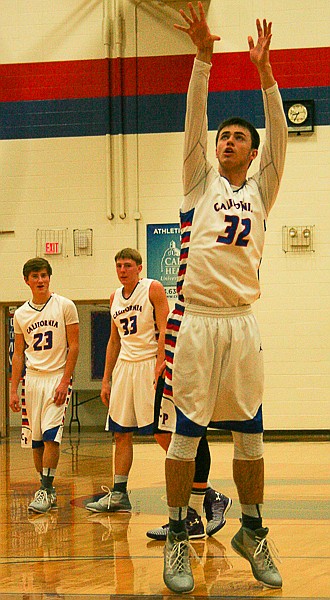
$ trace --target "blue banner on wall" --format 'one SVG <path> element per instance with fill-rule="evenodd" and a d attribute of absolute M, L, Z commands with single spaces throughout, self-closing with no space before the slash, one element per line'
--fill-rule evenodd
<path fill-rule="evenodd" d="M 110 311 L 92 311 L 91 314 L 91 380 L 102 380 L 104 372 L 106 351 L 111 329 Z"/>
<path fill-rule="evenodd" d="M 178 223 L 172 224 L 147 224 L 147 277 L 160 281 L 164 286 L 167 297 L 174 299 L 177 297 L 176 292 L 176 284 L 180 258 L 180 227 Z"/>

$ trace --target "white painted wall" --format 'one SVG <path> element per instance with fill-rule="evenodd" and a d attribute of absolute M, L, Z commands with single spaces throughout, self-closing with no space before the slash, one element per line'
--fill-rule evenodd
<path fill-rule="evenodd" d="M 0 303 L 16 303 L 26 299 L 28 291 L 21 277 L 22 264 L 35 253 L 37 228 L 68 227 L 68 258 L 54 257 L 51 261 L 54 270 L 52 288 L 76 301 L 107 301 L 111 290 L 117 285 L 112 256 L 122 246 L 139 246 L 144 258 L 146 253 L 145 227 L 147 223 L 177 222 L 181 191 L 182 133 L 125 136 L 124 145 L 127 204 L 127 219 L 120 220 L 116 198 L 114 221 L 108 221 L 106 214 L 106 151 L 104 137 L 66 138 L 0 141 L 0 230 L 14 230 L 15 234 L 0 235 L 1 273 Z M 264 408 L 266 429 L 323 429 L 329 427 L 330 384 L 330 338 L 329 297 L 330 293 L 329 218 L 329 168 L 330 128 L 319 126 L 311 137 L 290 137 L 285 171 L 279 197 L 270 217 L 261 274 L 262 296 L 255 306 L 263 337 L 266 372 L 266 384 Z M 0 63 L 21 63 L 96 58 L 104 57 L 102 37 L 102 2 L 98 0 L 58 0 L 54 4 L 41 0 L 31 2 L 2 0 L 0 31 Z M 319 47 L 328 44 L 329 3 L 324 0 L 315 0 L 312 7 L 306 0 L 298 5 L 292 0 L 249 0 L 243 2 L 211 0 L 209 7 L 209 20 L 212 30 L 223 37 L 217 51 L 229 52 L 245 50 L 247 34 L 254 33 L 254 18 L 264 15 L 273 20 L 273 48 Z M 173 22 L 180 18 L 174 9 L 150 0 L 141 4 L 137 11 L 138 39 L 134 37 L 136 8 L 134 0 L 124 0 L 125 25 L 124 56 L 134 56 L 136 47 L 140 56 L 193 53 L 189 40 L 172 30 Z M 315 225 L 315 250 L 314 254 L 290 255 L 282 252 L 282 225 Z M 94 252 L 92 257 L 73 257 L 72 233 L 75 228 L 93 228 Z M 83 336 L 80 364 L 87 358 L 86 336 Z M 213 158 L 214 132 L 210 132 L 210 157 Z M 138 225 L 134 217 L 138 205 L 141 216 Z"/>

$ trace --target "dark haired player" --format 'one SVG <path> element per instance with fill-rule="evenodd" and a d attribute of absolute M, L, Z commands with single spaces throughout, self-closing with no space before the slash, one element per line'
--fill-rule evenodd
<path fill-rule="evenodd" d="M 47 260 L 37 257 L 24 263 L 23 274 L 25 282 L 31 289 L 32 299 L 26 302 L 15 311 L 14 318 L 15 341 L 12 368 L 10 407 L 15 412 L 20 412 L 21 406 L 17 391 L 26 361 L 26 374 L 23 382 L 22 397 L 22 446 L 32 447 L 35 467 L 41 478 L 41 486 L 35 494 L 34 500 L 29 504 L 28 510 L 37 513 L 46 513 L 57 506 L 56 492 L 53 483 L 60 454 L 60 444 L 62 439 L 65 413 L 72 393 L 72 377 L 79 351 L 79 322 L 76 305 L 70 300 L 49 290 L 52 267 Z"/>
<path fill-rule="evenodd" d="M 281 588 L 282 579 L 272 559 L 267 541 L 268 529 L 262 525 L 262 513 L 264 482 L 262 405 L 263 383 L 263 363 L 259 330 L 250 305 L 261 296 L 258 273 L 263 251 L 267 218 L 277 196 L 283 171 L 287 140 L 287 127 L 281 99 L 270 63 L 271 23 L 257 21 L 257 43 L 248 37 L 250 57 L 260 76 L 266 121 L 266 136 L 258 172 L 248 179 L 247 171 L 258 154 L 258 138 L 252 125 L 238 118 L 222 123 L 219 129 L 216 150 L 218 170 L 207 161 L 207 107 L 208 85 L 214 42 L 221 38 L 211 34 L 205 18 L 203 6 L 198 2 L 199 16 L 188 2 L 190 15 L 180 12 L 188 27 L 176 25 L 177 29 L 189 35 L 197 50 L 187 97 L 183 175 L 184 199 L 181 208 L 181 254 L 177 288 L 179 300 L 169 317 L 166 335 L 166 359 L 167 369 L 161 419 L 173 433 L 166 460 L 167 499 L 169 510 L 169 527 L 164 556 L 164 580 L 168 588 L 177 593 L 193 591 L 194 583 L 189 560 L 189 539 L 184 525 L 194 473 L 194 461 L 199 441 L 208 426 L 232 430 L 234 446 L 233 474 L 241 506 L 241 527 L 232 540 L 233 549 L 249 561 L 256 580 L 271 588 Z"/>

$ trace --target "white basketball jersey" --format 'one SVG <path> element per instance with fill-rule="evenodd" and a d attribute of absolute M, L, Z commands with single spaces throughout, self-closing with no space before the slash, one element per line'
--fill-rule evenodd
<path fill-rule="evenodd" d="M 121 347 L 119 358 L 131 361 L 139 361 L 157 356 L 158 346 L 157 338 L 158 336 L 154 314 L 154 308 L 149 298 L 149 292 L 152 279 L 142 278 L 138 283 L 129 298 L 124 298 L 123 293 L 123 287 L 118 288 L 115 292 L 111 308 L 111 316 L 118 330 L 121 340 Z"/>
<path fill-rule="evenodd" d="M 182 234 L 190 232 L 189 243 L 185 245 L 189 252 L 189 259 L 186 263 L 185 274 L 181 272 L 182 294 L 185 301 L 217 307 L 232 307 L 253 303 L 260 295 L 258 274 L 264 243 L 264 231 L 266 219 L 266 213 L 255 182 L 251 180 L 235 194 L 229 184 L 224 178 L 218 176 L 196 207 L 188 213 L 181 213 Z"/>
<path fill-rule="evenodd" d="M 207 118 L 206 111 L 209 73 L 212 65 L 195 60 L 187 98 L 184 170 L 184 200 L 181 207 L 181 248 L 178 286 L 178 298 L 186 303 L 200 304 L 212 307 L 233 307 L 250 304 L 260 296 L 259 271 L 264 243 L 267 216 L 276 198 L 283 171 L 287 139 L 287 127 L 280 94 L 276 85 L 263 92 L 266 121 L 266 137 L 262 150 L 259 171 L 239 188 L 231 186 L 228 181 L 218 173 L 207 159 Z"/>
<path fill-rule="evenodd" d="M 77 310 L 75 305 L 71 300 L 53 293 L 44 306 L 40 309 L 34 307 L 30 302 L 26 302 L 14 312 L 14 333 L 23 335 L 27 346 L 25 350 L 26 362 L 27 369 L 32 369 L 36 371 L 53 372 L 64 369 L 67 356 L 67 349 L 66 326 L 79 322 Z"/>

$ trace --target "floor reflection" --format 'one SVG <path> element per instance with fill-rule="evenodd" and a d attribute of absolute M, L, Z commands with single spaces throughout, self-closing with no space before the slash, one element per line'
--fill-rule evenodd
<path fill-rule="evenodd" d="M 172 594 L 165 588 L 162 577 L 164 542 L 151 541 L 146 536 L 146 530 L 166 522 L 166 508 L 164 478 L 164 455 L 156 444 L 137 444 L 134 448 L 134 460 L 129 483 L 132 513 L 93 514 L 85 509 L 85 503 L 102 495 L 101 487 L 112 483 L 112 439 L 103 432 L 68 436 L 64 439 L 56 481 L 58 508 L 44 515 L 29 514 L 27 508 L 40 483 L 34 469 L 31 452 L 21 449 L 18 437 L 0 443 L 0 600 L 132 600 L 146 596 L 150 600 L 172 600 L 179 597 Z M 239 508 L 231 475 L 232 444 L 215 444 L 211 446 L 213 471 L 220 478 L 212 481 L 235 500 L 228 515 L 227 524 L 215 537 L 192 542 L 200 561 L 192 563 L 196 586 L 189 599 L 222 598 L 232 599 L 266 597 L 289 599 L 330 599 L 330 587 L 328 566 L 329 496 L 327 444 L 271 444 L 266 447 L 269 468 L 267 483 L 267 524 L 283 558 L 280 568 L 284 581 L 283 591 L 264 589 L 252 576 L 249 564 L 232 551 L 230 541 L 239 526 Z"/>

